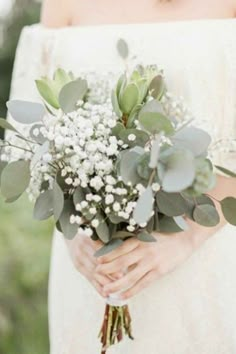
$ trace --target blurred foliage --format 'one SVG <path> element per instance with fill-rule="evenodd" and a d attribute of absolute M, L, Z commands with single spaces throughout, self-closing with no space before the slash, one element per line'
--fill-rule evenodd
<path fill-rule="evenodd" d="M 38 223 L 32 219 L 32 206 L 25 196 L 13 204 L 6 204 L 0 198 L 0 354 L 49 354 L 47 316 L 47 289 L 51 235 L 53 227 L 51 222 Z M 4 31 L 4 41 L 0 51 L 0 117 L 6 117 L 6 103 L 8 99 L 16 46 L 23 25 L 31 24 L 39 20 L 39 4 L 29 0 L 16 0 L 13 10 L 8 18 L 4 19 L 3 27 Z"/>
<path fill-rule="evenodd" d="M 45 354 L 49 353 L 47 319 L 47 289 L 50 249 L 49 244 L 50 240 L 49 236 L 52 232 L 52 222 L 38 222 L 32 220 L 32 206 L 25 196 L 13 204 L 5 204 L 1 198 L 0 203 L 0 213 L 1 217 L 0 228 L 1 233 L 0 246 L 0 354 Z"/>
<path fill-rule="evenodd" d="M 4 20 L 3 24 L 3 44 L 0 50 L 0 78 L 1 82 L 0 87 L 0 117 L 6 117 L 6 102 L 9 97 L 10 88 L 12 72 L 14 62 L 15 52 L 22 27 L 39 21 L 40 8 L 40 4 L 31 0 L 15 0 L 15 5 L 14 3 L 13 9 L 9 16 Z"/>

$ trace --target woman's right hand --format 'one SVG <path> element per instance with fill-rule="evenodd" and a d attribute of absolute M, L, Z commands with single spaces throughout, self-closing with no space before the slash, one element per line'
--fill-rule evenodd
<path fill-rule="evenodd" d="M 111 277 L 102 274 L 96 271 L 98 264 L 97 260 L 94 254 L 97 250 L 103 246 L 102 241 L 94 241 L 87 236 L 83 234 L 78 234 L 71 240 L 66 240 L 71 259 L 75 267 L 95 288 L 102 297 L 107 297 L 108 294 L 104 293 L 103 287 L 121 276 L 118 274 L 114 275 Z"/>

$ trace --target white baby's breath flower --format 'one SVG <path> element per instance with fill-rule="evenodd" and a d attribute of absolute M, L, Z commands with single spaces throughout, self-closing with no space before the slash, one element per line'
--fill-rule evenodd
<path fill-rule="evenodd" d="M 129 134 L 128 136 L 128 140 L 131 141 L 135 141 L 136 139 L 136 138 L 135 134 Z"/>
<path fill-rule="evenodd" d="M 93 219 L 91 223 L 91 225 L 95 228 L 97 228 L 99 225 L 99 220 L 97 219 Z"/>
<path fill-rule="evenodd" d="M 84 229 L 84 232 L 86 236 L 91 237 L 93 234 L 93 230 L 91 228 L 88 228 Z"/>
<path fill-rule="evenodd" d="M 131 232 L 135 231 L 135 227 L 131 225 L 128 225 L 127 228 L 128 231 Z"/>
<path fill-rule="evenodd" d="M 114 201 L 114 196 L 112 194 L 108 194 L 105 199 L 105 203 L 108 205 L 113 203 Z"/>
<path fill-rule="evenodd" d="M 118 212 L 121 208 L 120 203 L 116 202 L 115 202 L 113 206 L 113 210 L 116 212 Z"/>
<path fill-rule="evenodd" d="M 71 224 L 75 224 L 76 222 L 76 216 L 75 215 L 71 215 L 70 218 L 70 222 Z"/>
<path fill-rule="evenodd" d="M 89 209 L 90 214 L 95 215 L 97 213 L 97 209 L 94 207 L 93 207 Z"/>
<path fill-rule="evenodd" d="M 152 186 L 152 188 L 154 192 L 158 192 L 160 189 L 160 185 L 157 183 L 153 183 Z"/>
<path fill-rule="evenodd" d="M 80 204 L 82 209 L 86 208 L 88 206 L 88 202 L 86 201 L 82 201 Z"/>
<path fill-rule="evenodd" d="M 72 185 L 73 181 L 74 180 L 70 177 L 69 177 L 65 179 L 65 183 L 68 185 Z"/>

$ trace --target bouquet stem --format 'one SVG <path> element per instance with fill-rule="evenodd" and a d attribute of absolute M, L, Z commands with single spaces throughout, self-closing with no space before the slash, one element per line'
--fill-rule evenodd
<path fill-rule="evenodd" d="M 102 344 L 102 349 L 101 354 L 106 354 L 107 349 L 112 345 L 118 343 L 127 335 L 130 339 L 134 339 L 132 335 L 131 324 L 131 317 L 129 311 L 128 305 L 120 306 L 114 306 L 107 304 L 106 305 L 104 319 L 101 330 L 99 334 L 100 339 Z"/>

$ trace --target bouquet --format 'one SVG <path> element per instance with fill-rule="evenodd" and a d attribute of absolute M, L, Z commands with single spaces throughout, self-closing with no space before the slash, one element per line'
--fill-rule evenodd
<path fill-rule="evenodd" d="M 7 203 L 15 202 L 26 190 L 34 205 L 34 217 L 41 221 L 53 216 L 57 228 L 66 238 L 71 239 L 81 230 L 94 240 L 100 239 L 104 245 L 94 256 L 99 257 L 115 249 L 128 239 L 134 237 L 144 242 L 157 242 L 152 235 L 154 231 L 162 233 L 180 232 L 189 228 L 186 219 L 190 219 L 203 226 L 212 227 L 219 223 L 219 216 L 214 202 L 208 193 L 215 186 L 217 169 L 225 174 L 236 177 L 234 173 L 211 162 L 211 138 L 207 132 L 195 126 L 193 118 L 182 100 L 174 97 L 167 89 L 163 73 L 156 65 L 144 66 L 139 65 L 130 72 L 123 73 L 115 84 L 111 74 L 99 78 L 93 73 L 77 78 L 71 73 L 58 68 L 52 79 L 45 77 L 35 82 L 43 100 L 43 104 L 17 100 L 8 101 L 8 112 L 17 125 L 0 118 L 0 127 L 10 131 L 5 140 L 0 141 L 1 162 L 0 160 L 1 192 Z M 103 354 L 109 346 L 119 342 L 127 334 L 132 340 L 131 319 L 127 303 L 120 303 L 118 293 L 109 297 L 100 334 Z M 219 202 L 226 220 L 236 226 L 236 199 L 230 196 Z"/>

